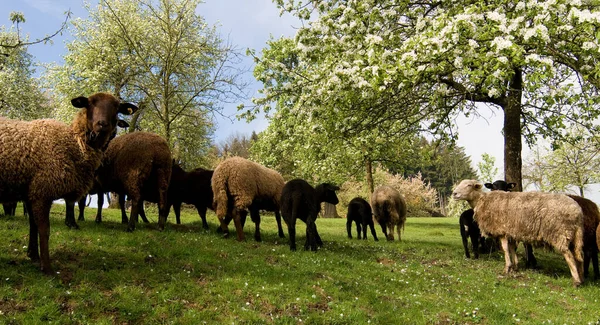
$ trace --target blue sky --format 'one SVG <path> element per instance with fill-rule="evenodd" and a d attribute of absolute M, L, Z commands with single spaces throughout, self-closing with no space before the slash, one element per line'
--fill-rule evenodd
<path fill-rule="evenodd" d="M 211 24 L 219 24 L 220 33 L 245 52 L 245 48 L 262 49 L 271 35 L 277 38 L 283 35 L 292 37 L 295 33 L 295 28 L 301 24 L 294 18 L 288 15 L 280 17 L 279 11 L 271 0 L 206 0 L 196 11 Z M 64 19 L 64 13 L 69 10 L 73 13 L 73 17 L 84 17 L 88 14 L 83 5 L 83 0 L 32 0 L 10 1 L 2 0 L 0 6 L 0 24 L 9 25 L 8 13 L 12 11 L 20 11 L 24 13 L 27 21 L 23 26 L 23 31 L 29 35 L 31 39 L 40 38 L 56 30 Z M 459 145 L 465 147 L 467 154 L 471 156 L 474 168 L 484 152 L 496 157 L 499 173 L 498 177 L 502 177 L 503 141 L 501 132 L 502 124 L 502 114 L 496 109 L 489 110 L 483 109 L 483 118 L 473 119 L 459 118 Z M 218 144 L 234 133 L 249 135 L 253 130 L 258 132 L 266 128 L 268 122 L 262 117 L 250 123 L 235 120 L 236 105 L 225 106 L 225 114 L 232 116 L 234 122 L 218 116 L 215 140 Z M 70 35 L 66 34 L 55 38 L 53 45 L 38 45 L 29 47 L 29 51 L 41 62 L 61 62 L 61 56 L 65 54 L 65 42 L 71 39 Z M 248 80 L 252 82 L 250 91 L 254 92 L 261 87 L 248 72 Z M 244 63 L 245 67 L 252 67 L 252 60 L 248 58 Z"/>

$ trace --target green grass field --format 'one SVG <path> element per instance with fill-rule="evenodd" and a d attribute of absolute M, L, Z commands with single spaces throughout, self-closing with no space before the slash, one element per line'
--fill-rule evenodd
<path fill-rule="evenodd" d="M 319 252 L 302 251 L 290 252 L 287 239 L 278 239 L 274 217 L 265 214 L 262 224 L 263 243 L 256 243 L 252 236 L 254 227 L 251 221 L 245 226 L 247 241 L 241 243 L 216 233 L 217 218 L 209 213 L 210 231 L 204 231 L 195 211 L 184 211 L 181 225 L 175 225 L 173 213 L 164 232 L 156 231 L 156 211 L 148 210 L 150 225 L 140 224 L 134 233 L 125 233 L 118 210 L 106 209 L 104 223 L 94 224 L 95 209 L 86 210 L 87 221 L 79 223 L 81 230 L 69 230 L 64 224 L 64 206 L 55 204 L 51 216 L 50 254 L 57 276 L 45 276 L 26 257 L 28 223 L 22 215 L 0 218 L 0 324 L 36 324 L 42 322 L 67 324 L 437 324 L 596 324 L 600 318 L 600 282 L 588 281 L 578 288 L 573 287 L 567 266 L 562 257 L 552 252 L 536 251 L 540 268 L 536 270 L 523 270 L 508 276 L 502 274 L 504 259 L 500 253 L 485 254 L 478 260 L 465 260 L 456 218 L 408 218 L 402 242 L 373 241 L 370 235 L 367 241 L 346 238 L 345 219 L 318 219 L 317 224 L 325 245 Z M 298 222 L 298 248 L 303 248 L 305 226 Z"/>

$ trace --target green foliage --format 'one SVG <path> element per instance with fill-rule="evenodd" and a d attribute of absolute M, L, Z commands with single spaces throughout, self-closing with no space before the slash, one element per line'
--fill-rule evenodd
<path fill-rule="evenodd" d="M 492 156 L 486 153 L 482 153 L 481 161 L 477 164 L 478 170 L 479 179 L 485 182 L 494 182 L 497 178 L 498 170 L 495 166 L 495 157 Z"/>
<path fill-rule="evenodd" d="M 572 187 L 577 188 L 577 194 L 583 196 L 585 187 L 589 184 L 596 183 L 600 180 L 600 150 L 597 137 L 591 135 L 581 128 L 574 128 L 569 137 L 572 141 L 565 141 L 554 144 L 560 146 L 553 150 L 540 146 L 534 150 L 524 168 L 524 174 L 526 179 L 540 190 L 551 191 L 558 191 L 562 192 L 567 191 Z"/>
<path fill-rule="evenodd" d="M 242 71 L 232 68 L 240 60 L 235 48 L 220 38 L 215 26 L 210 26 L 195 12 L 200 1 L 138 0 L 134 1 L 100 0 L 98 6 L 87 5 L 89 18 L 85 20 L 79 19 L 72 22 L 72 30 L 76 39 L 69 44 L 64 66 L 50 66 L 49 86 L 57 90 L 60 97 L 88 94 L 101 90 L 113 92 L 125 100 L 137 102 L 141 110 L 134 120 L 130 130 L 141 129 L 162 135 L 170 143 L 175 159 L 191 167 L 206 164 L 205 158 L 213 131 L 212 114 L 220 112 L 223 104 L 241 98 L 245 84 L 240 78 Z M 59 117 L 66 117 L 67 107 L 62 107 L 56 112 Z"/>
<path fill-rule="evenodd" d="M 577 289 L 572 287 L 568 268 L 561 254 L 536 250 L 540 270 L 522 270 L 508 276 L 502 275 L 504 260 L 500 253 L 482 254 L 479 260 L 465 260 L 456 218 L 408 218 L 402 242 L 347 240 L 344 219 L 318 219 L 317 223 L 325 246 L 316 253 L 302 251 L 290 252 L 286 240 L 278 239 L 274 218 L 267 214 L 261 223 L 263 242 L 238 242 L 233 238 L 225 239 L 215 232 L 217 220 L 213 213 L 209 214 L 210 231 L 204 231 L 195 211 L 183 211 L 182 225 L 168 224 L 164 232 L 156 231 L 156 212 L 148 212 L 151 224 L 142 224 L 132 233 L 126 233 L 118 210 L 107 209 L 103 224 L 96 224 L 91 220 L 80 223 L 81 230 L 68 230 L 64 225 L 64 206 L 54 205 L 51 217 L 50 255 L 57 274 L 51 277 L 41 275 L 36 265 L 26 258 L 28 223 L 24 216 L 0 217 L 0 260 L 4 263 L 0 280 L 0 323 L 28 324 L 48 322 L 67 324 L 83 323 L 106 324 L 203 324 L 254 324 L 258 323 L 293 324 L 364 324 L 495 324 L 588 323 L 596 323 L 597 315 L 591 311 L 599 309 L 597 283 L 590 282 Z M 298 242 L 304 242 L 304 223 L 298 222 Z M 247 237 L 251 237 L 253 225 L 247 225 Z M 95 214 L 95 209 L 88 209 L 88 219 Z"/>
<path fill-rule="evenodd" d="M 0 28 L 0 90 L 0 115 L 6 117 L 15 119 L 30 120 L 44 117 L 48 117 L 50 105 L 46 95 L 42 92 L 39 82 L 34 76 L 35 70 L 32 55 L 28 53 L 26 46 L 18 46 L 20 40 L 17 32 L 2 26 Z"/>

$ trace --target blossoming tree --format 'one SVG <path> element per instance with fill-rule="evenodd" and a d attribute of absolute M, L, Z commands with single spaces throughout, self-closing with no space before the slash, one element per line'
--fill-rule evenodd
<path fill-rule="evenodd" d="M 480 1 L 340 0 L 321 1 L 273 0 L 284 11 L 291 12 L 305 22 L 293 39 L 273 40 L 257 61 L 256 76 L 264 85 L 261 97 L 255 99 L 256 106 L 247 110 L 246 115 L 252 115 L 261 109 L 269 113 L 272 105 L 279 111 L 275 114 L 294 116 L 329 133 L 352 138 L 369 130 L 423 128 L 438 134 L 454 137 L 456 128 L 455 119 L 460 114 L 477 116 L 482 109 L 500 110 L 504 117 L 504 173 L 507 181 L 516 182 L 521 190 L 522 137 L 531 142 L 539 136 L 555 139 L 561 137 L 565 128 L 572 123 L 580 124 L 596 132 L 593 122 L 599 115 L 597 90 L 600 85 L 600 46 L 600 9 L 590 1 L 572 0 L 528 1 Z M 369 134 L 367 141 L 376 140 L 378 135 Z"/>

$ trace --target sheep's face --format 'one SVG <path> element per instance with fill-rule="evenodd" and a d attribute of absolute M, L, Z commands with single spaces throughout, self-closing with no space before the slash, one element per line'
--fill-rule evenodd
<path fill-rule="evenodd" d="M 339 200 L 337 196 L 335 191 L 339 190 L 339 187 L 332 184 L 326 183 L 322 184 L 322 185 L 324 189 L 325 197 L 324 203 L 325 202 L 335 205 L 339 203 Z"/>
<path fill-rule="evenodd" d="M 452 194 L 453 199 L 458 200 L 463 200 L 470 201 L 475 198 L 477 192 L 481 192 L 482 184 L 474 180 L 463 180 L 456 186 Z"/>
<path fill-rule="evenodd" d="M 485 183 L 484 186 L 489 189 L 493 191 L 506 191 L 506 192 L 510 191 L 516 187 L 516 183 L 508 183 L 502 180 L 498 180 L 492 183 Z"/>
<path fill-rule="evenodd" d="M 110 140 L 115 134 L 117 125 L 124 125 L 118 118 L 118 113 L 129 115 L 138 109 L 135 105 L 127 103 L 122 103 L 115 97 L 107 93 L 98 93 L 88 97 L 78 97 L 71 100 L 73 106 L 86 109 L 86 136 L 87 144 L 96 149 L 100 149 L 105 148 Z"/>

